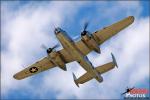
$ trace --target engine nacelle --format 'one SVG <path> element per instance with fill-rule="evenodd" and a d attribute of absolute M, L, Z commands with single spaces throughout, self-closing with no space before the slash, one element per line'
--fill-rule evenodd
<path fill-rule="evenodd" d="M 85 35 L 81 37 L 83 38 L 81 40 L 85 43 L 87 47 L 94 50 L 95 52 L 100 53 L 100 49 L 99 46 L 95 40 L 92 35 L 88 34 Z"/>
<path fill-rule="evenodd" d="M 67 69 L 66 70 L 66 65 L 62 58 L 61 58 L 60 54 L 55 51 L 51 51 L 53 52 L 49 53 L 49 57 L 52 62 L 63 70 L 66 71 Z"/>

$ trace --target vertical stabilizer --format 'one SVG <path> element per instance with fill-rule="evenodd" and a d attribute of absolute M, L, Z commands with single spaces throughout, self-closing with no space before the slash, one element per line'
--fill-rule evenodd
<path fill-rule="evenodd" d="M 79 86 L 76 80 L 77 80 L 77 79 L 74 73 L 71 74 L 73 74 L 73 78 L 76 85 L 79 87 Z"/>
<path fill-rule="evenodd" d="M 113 62 L 118 69 L 118 66 L 115 58 L 113 54 L 114 53 L 111 53 L 113 61 Z"/>

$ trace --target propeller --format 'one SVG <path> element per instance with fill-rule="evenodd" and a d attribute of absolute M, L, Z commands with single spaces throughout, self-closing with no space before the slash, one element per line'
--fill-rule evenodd
<path fill-rule="evenodd" d="M 78 35 L 74 37 L 73 38 L 74 41 L 79 41 L 80 40 L 80 36 Z"/>
<path fill-rule="evenodd" d="M 54 45 L 52 48 L 48 48 L 43 44 L 42 43 L 41 48 L 44 48 L 42 49 L 46 50 L 47 54 L 51 53 L 52 51 L 58 47 L 59 47 L 59 44 Z"/>
<path fill-rule="evenodd" d="M 47 46 L 43 44 L 41 46 L 42 49 L 47 50 Z"/>
<path fill-rule="evenodd" d="M 84 26 L 84 30 L 85 32 L 89 24 L 88 22 L 85 22 Z"/>
<path fill-rule="evenodd" d="M 87 31 L 86 30 L 89 24 L 88 22 L 85 22 L 83 30 L 83 32 L 81 32 L 81 36 L 82 36 L 86 35 Z"/>
<path fill-rule="evenodd" d="M 59 47 L 59 44 L 56 44 L 56 45 L 51 48 L 53 49 L 57 49 L 55 48 Z"/>

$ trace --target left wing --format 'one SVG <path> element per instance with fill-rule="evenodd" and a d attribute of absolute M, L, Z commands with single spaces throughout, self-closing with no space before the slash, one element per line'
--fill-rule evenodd
<path fill-rule="evenodd" d="M 92 51 L 92 50 L 88 48 L 84 42 L 80 40 L 81 41 L 76 42 L 75 44 L 76 46 L 84 56 L 85 56 Z"/>
<path fill-rule="evenodd" d="M 19 72 L 13 76 L 15 79 L 20 80 L 33 75 L 41 72 L 47 70 L 56 66 L 56 65 L 53 64 L 48 58 L 49 57 L 44 57 L 44 58 L 31 65 L 27 68 L 26 68 L 23 70 Z"/>
<path fill-rule="evenodd" d="M 105 41 L 113 36 L 122 30 L 127 27 L 134 22 L 134 17 L 132 16 L 130 16 L 120 21 L 109 26 L 104 28 L 104 29 L 97 31 L 93 33 L 94 38 L 96 39 L 98 44 L 100 45 L 101 44 Z"/>
<path fill-rule="evenodd" d="M 56 67 L 57 66 L 53 63 L 52 62 L 48 57 L 45 57 L 40 60 L 31 65 L 27 68 L 26 68 L 23 70 L 19 72 L 13 76 L 14 78 L 20 80 L 25 78 L 39 73 L 52 68 Z M 71 57 L 70 55 L 69 57 L 69 55 L 66 51 L 65 49 L 60 49 L 62 50 L 58 51 L 58 54 L 59 52 L 65 62 L 66 63 L 68 63 L 74 61 Z"/>
<path fill-rule="evenodd" d="M 96 41 L 98 45 L 100 45 L 107 40 L 119 32 L 127 27 L 131 24 L 133 23 L 134 19 L 134 17 L 132 16 L 130 16 L 120 21 L 109 26 L 104 28 L 101 30 L 99 30 L 93 33 L 92 35 L 95 40 Z M 75 44 L 77 48 L 81 51 L 83 55 L 86 55 L 92 51 L 92 50 L 87 47 L 85 43 L 81 40 L 75 43 Z"/>
<path fill-rule="evenodd" d="M 60 51 L 57 51 L 61 56 L 65 62 L 66 63 L 72 62 L 75 61 L 69 54 L 65 49 L 61 49 Z"/>

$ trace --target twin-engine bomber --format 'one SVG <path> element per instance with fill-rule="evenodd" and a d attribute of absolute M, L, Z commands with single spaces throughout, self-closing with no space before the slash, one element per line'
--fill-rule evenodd
<path fill-rule="evenodd" d="M 128 16 L 128 17 L 120 21 L 102 29 L 97 31 L 92 34 L 89 33 L 86 29 L 88 25 L 89 24 L 85 24 L 85 26 L 83 32 L 81 32 L 81 38 L 79 41 L 75 42 L 69 37 L 65 31 L 58 27 L 59 28 L 55 28 L 54 32 L 58 40 L 59 40 L 63 47 L 64 48 L 58 51 L 54 50 L 57 46 L 57 45 L 51 48 L 49 48 L 46 50 L 47 54 L 47 56 L 45 57 L 33 64 L 23 70 L 19 72 L 13 76 L 15 79 L 20 80 L 33 75 L 57 66 L 58 67 L 65 71 L 67 70 L 66 65 L 66 63 L 70 63 L 71 62 L 76 61 L 83 67 L 86 72 L 85 74 L 78 78 L 73 74 L 74 81 L 77 86 L 79 87 L 79 84 L 82 84 L 94 78 L 95 79 L 99 82 L 102 82 L 103 80 L 102 76 L 101 75 L 106 72 L 107 72 L 115 67 L 115 66 L 118 67 L 114 56 L 111 52 L 112 60 L 112 62 L 96 67 L 94 67 L 90 61 L 88 59 L 86 55 L 90 53 L 90 52 L 94 50 L 96 52 L 100 54 L 101 52 L 99 46 L 100 45 L 105 41 L 113 36 L 128 26 L 134 22 L 134 17 L 132 16 Z"/>

